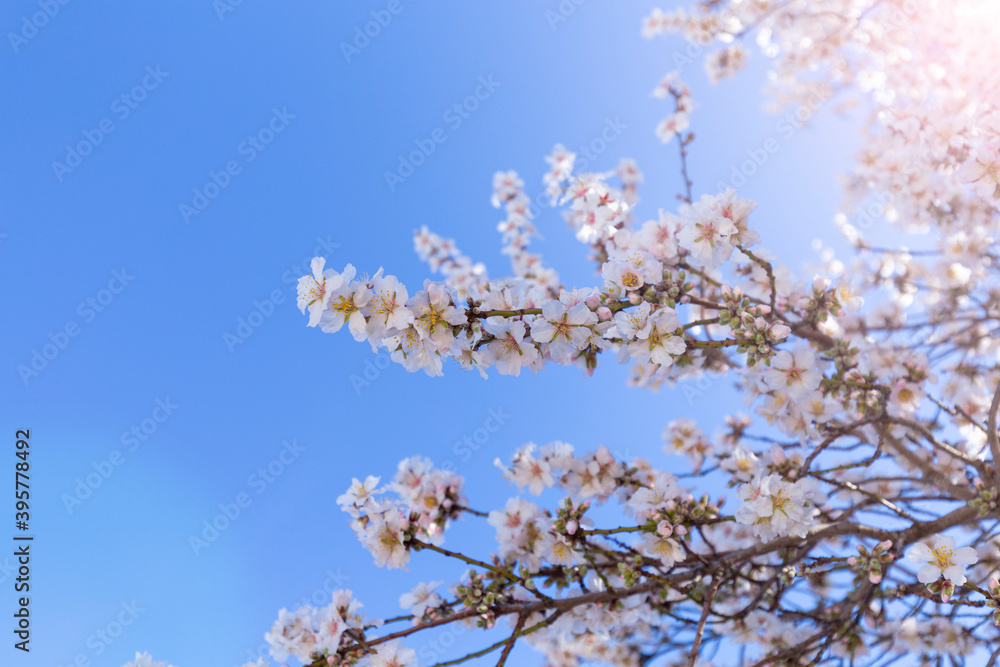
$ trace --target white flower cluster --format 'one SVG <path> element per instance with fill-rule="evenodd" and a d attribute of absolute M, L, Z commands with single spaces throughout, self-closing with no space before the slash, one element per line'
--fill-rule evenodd
<path fill-rule="evenodd" d="M 346 493 L 337 498 L 338 505 L 353 517 L 352 527 L 360 541 L 374 556 L 376 565 L 402 569 L 410 560 L 410 542 L 414 539 L 437 545 L 443 542 L 443 535 L 452 518 L 456 518 L 465 506 L 466 500 L 462 494 L 463 478 L 451 472 L 434 468 L 430 460 L 416 456 L 400 462 L 394 481 L 384 489 L 377 489 L 380 478 L 369 476 L 363 483 L 356 478 Z M 397 498 L 377 498 L 375 494 L 381 494 L 387 491 L 395 492 Z"/>
<path fill-rule="evenodd" d="M 638 202 L 638 193 L 637 195 L 638 184 L 644 182 L 644 176 L 635 160 L 630 158 L 621 158 L 618 165 L 614 171 L 614 175 L 617 177 L 621 184 L 621 189 L 624 200 L 633 208 Z"/>
<path fill-rule="evenodd" d="M 573 565 L 576 561 L 574 550 L 565 539 L 550 533 L 551 521 L 535 503 L 511 497 L 507 502 L 504 509 L 491 511 L 487 522 L 496 529 L 496 538 L 499 545 L 498 554 L 501 558 L 515 558 L 525 567 L 534 572 L 541 568 L 543 561 L 567 565 Z"/>
<path fill-rule="evenodd" d="M 700 470 L 707 454 L 711 451 L 711 446 L 704 434 L 697 426 L 694 420 L 682 418 L 670 422 L 664 430 L 662 435 L 666 443 L 664 450 L 668 453 L 675 453 L 685 455 L 691 459 L 696 470 Z"/>
<path fill-rule="evenodd" d="M 875 108 L 873 130 L 861 154 L 851 186 L 856 195 L 892 193 L 891 210 L 883 209 L 891 221 L 915 229 L 938 220 L 939 202 L 965 200 L 948 210 L 971 223 L 982 218 L 980 203 L 995 209 L 1000 206 L 1000 117 L 995 100 L 1000 92 L 986 64 L 1000 57 L 996 3 L 986 0 L 959 2 L 932 0 L 858 4 L 857 0 L 826 0 L 820 3 L 793 3 L 778 7 L 774 3 L 727 0 L 700 4 L 694 10 L 654 11 L 643 21 L 642 36 L 649 38 L 666 33 L 681 33 L 692 45 L 685 56 L 675 54 L 674 65 L 682 66 L 711 42 L 723 45 L 720 50 L 708 52 L 704 65 L 712 82 L 734 75 L 747 61 L 742 39 L 751 30 L 768 60 L 775 106 L 798 105 L 805 108 L 788 127 L 797 128 L 833 95 L 833 85 L 869 93 Z M 815 78 L 818 71 L 829 81 Z"/>
<path fill-rule="evenodd" d="M 503 471 L 504 477 L 519 487 L 527 487 L 534 495 L 538 495 L 546 488 L 559 487 L 566 490 L 572 497 L 580 499 L 595 499 L 602 502 L 608 499 L 618 489 L 628 473 L 627 467 L 613 455 L 607 447 L 603 446 L 581 457 L 574 456 L 574 446 L 560 442 L 554 442 L 539 448 L 532 442 L 521 447 L 514 456 L 510 467 L 505 467 L 498 457 L 494 464 Z"/>
<path fill-rule="evenodd" d="M 688 261 L 714 268 L 729 259 L 737 246 L 748 247 L 759 241 L 747 222 L 754 203 L 737 197 L 732 189 L 681 207 L 680 216 L 664 213 L 633 231 L 629 203 L 642 176 L 632 162 L 624 161 L 615 172 L 624 189 L 611 188 L 605 181 L 609 174 L 572 175 L 575 156 L 558 145 L 549 159 L 553 169 L 544 178 L 551 194 L 569 207 L 567 218 L 581 240 L 591 244 L 603 255 L 601 288 L 561 289 L 555 273 L 543 267 L 540 258 L 525 249 L 534 231 L 531 202 L 524 194 L 523 183 L 513 171 L 496 174 L 493 203 L 506 205 L 508 217 L 500 227 L 517 276 L 503 281 L 486 281 L 485 270 L 458 252 L 453 243 L 423 229 L 415 236 L 418 254 L 447 275 L 444 284 L 428 282 L 414 295 L 395 277 L 379 271 L 372 277 L 360 276 L 350 263 L 341 273 L 325 268 L 324 258 L 313 259 L 312 274 L 299 279 L 298 307 L 309 314 L 309 324 L 331 334 L 346 326 L 356 340 L 390 350 L 391 358 L 411 371 L 423 370 L 430 375 L 440 375 L 446 357 L 483 373 L 492 366 L 502 374 L 519 375 L 522 369 L 541 370 L 547 361 L 594 370 L 600 351 L 616 352 L 620 364 L 635 361 L 653 373 L 666 372 L 684 355 L 696 365 L 700 354 L 691 350 L 674 304 L 685 302 L 677 265 Z M 766 322 L 775 341 L 787 334 L 787 327 Z"/>
<path fill-rule="evenodd" d="M 602 502 L 617 494 L 626 510 L 643 523 L 650 523 L 656 528 L 643 534 L 641 548 L 644 553 L 659 560 L 668 568 L 685 557 L 681 546 L 674 538 L 688 533 L 684 526 L 674 526 L 667 518 L 675 509 L 681 491 L 674 476 L 666 472 L 651 470 L 644 461 L 636 461 L 633 469 L 619 461 L 603 446 L 582 457 L 573 456 L 573 446 L 556 441 L 538 448 L 533 442 L 522 446 L 513 458 L 510 467 L 504 466 L 498 458 L 495 463 L 503 472 L 505 478 L 537 496 L 546 489 L 559 487 L 573 498 L 586 501 L 578 506 L 580 515 L 588 508 L 591 500 Z M 584 517 L 555 521 L 533 503 L 512 497 L 504 510 L 490 513 L 489 522 L 496 528 L 501 557 L 515 557 L 531 571 L 537 571 L 544 562 L 567 565 L 577 562 L 572 541 L 578 530 L 591 526 L 592 522 Z"/>
<path fill-rule="evenodd" d="M 577 607 L 560 617 L 544 632 L 536 632 L 524 638 L 533 648 L 544 656 L 546 667 L 578 667 L 584 664 L 614 665 L 624 667 L 640 667 L 644 657 L 637 643 L 654 637 L 663 630 L 663 619 L 653 607 L 654 599 L 647 595 L 635 595 L 622 599 L 618 605 L 589 605 Z M 604 582 L 594 574 L 587 574 L 586 585 L 592 591 L 606 590 L 606 586 L 621 588 L 626 584 L 620 576 L 608 576 Z M 668 600 L 675 596 L 668 593 Z"/>
<path fill-rule="evenodd" d="M 533 222 L 535 215 L 533 202 L 524 191 L 524 184 L 514 171 L 498 172 L 494 175 L 494 193 L 491 201 L 496 208 L 503 206 L 508 217 L 497 225 L 503 240 L 502 252 L 510 257 L 513 275 L 526 281 L 534 287 L 544 289 L 551 293 L 558 293 L 560 279 L 554 269 L 544 267 L 540 255 L 527 251 L 531 238 L 538 235 Z"/>
<path fill-rule="evenodd" d="M 446 284 L 454 290 L 460 299 L 468 296 L 479 297 L 481 285 L 488 281 L 487 268 L 481 263 L 475 263 L 458 249 L 453 239 L 445 239 L 431 232 L 426 225 L 414 232 L 414 248 L 418 258 L 428 263 L 432 271 L 444 274 Z"/>
<path fill-rule="evenodd" d="M 294 613 L 282 608 L 270 632 L 265 635 L 273 657 L 278 660 L 285 660 L 291 655 L 307 665 L 315 654 L 335 656 L 340 648 L 342 641 L 355 642 L 358 636 L 354 632 L 363 633 L 368 627 L 379 627 L 382 622 L 376 619 L 366 619 L 359 611 L 363 605 L 353 598 L 352 592 L 348 590 L 333 591 L 331 604 L 321 609 L 308 606 L 299 607 Z"/>
<path fill-rule="evenodd" d="M 430 611 L 432 615 L 435 609 L 440 608 L 445 602 L 435 590 L 445 582 L 439 581 L 435 582 L 423 582 L 416 585 L 409 593 L 405 593 L 400 596 L 399 603 L 402 609 L 410 611 L 413 616 L 413 625 L 418 625 Z"/>
<path fill-rule="evenodd" d="M 756 202 L 743 198 L 739 198 L 734 190 L 729 189 L 718 195 L 703 195 L 700 201 L 682 207 L 680 213 L 685 222 L 678 233 L 677 240 L 684 247 L 688 249 L 697 261 L 711 267 L 718 266 L 729 259 L 737 245 L 750 248 L 759 242 L 759 235 L 749 228 L 749 215 L 756 207 Z"/>
<path fill-rule="evenodd" d="M 739 487 L 739 497 L 744 501 L 735 511 L 736 522 L 752 527 L 755 535 L 764 541 L 791 535 L 804 538 L 815 522 L 816 507 L 825 500 L 814 479 L 808 478 L 793 482 L 782 479 L 778 474 L 770 474 L 762 477 L 758 476 Z"/>
<path fill-rule="evenodd" d="M 652 96 L 659 98 L 672 97 L 674 101 L 675 111 L 660 122 L 656 128 L 656 134 L 664 144 L 676 138 L 680 140 L 680 135 L 690 127 L 690 116 L 695 106 L 690 89 L 679 77 L 679 72 L 673 71 L 666 75 L 653 91 Z"/>
<path fill-rule="evenodd" d="M 807 639 L 812 633 L 812 629 L 807 626 L 791 622 L 761 610 L 755 610 L 749 614 L 741 621 L 728 621 L 723 630 L 726 636 L 738 644 L 760 644 L 765 652 L 790 646 L 794 646 Z"/>
<path fill-rule="evenodd" d="M 714 84 L 721 80 L 734 77 L 745 67 L 748 52 L 742 44 L 738 42 L 713 52 L 706 58 L 705 67 L 710 82 Z"/>
<path fill-rule="evenodd" d="M 363 606 L 348 589 L 333 591 L 331 604 L 321 609 L 305 606 L 292 613 L 283 608 L 269 633 L 265 635 L 272 657 L 281 662 L 292 656 L 307 665 L 318 659 L 329 665 L 352 665 L 358 667 L 416 667 L 418 663 L 415 651 L 402 645 L 399 639 L 368 644 L 364 639 L 366 631 L 382 627 L 383 620 L 367 618 L 359 611 Z M 267 667 L 269 663 L 260 658 L 256 663 L 248 663 L 243 667 Z"/>
<path fill-rule="evenodd" d="M 937 617 L 927 621 L 911 617 L 904 620 L 886 623 L 878 633 L 889 641 L 893 652 L 904 654 L 912 653 L 918 656 L 933 656 L 954 658 L 971 654 L 977 648 L 978 642 L 962 625 L 946 618 Z"/>
<path fill-rule="evenodd" d="M 572 179 L 565 189 L 558 203 L 569 204 L 569 210 L 564 213 L 567 222 L 576 232 L 576 237 L 579 241 L 600 246 L 611 244 L 615 235 L 629 223 L 631 217 L 632 209 L 624 192 L 609 185 L 606 180 L 609 175 L 598 173 L 584 173 Z"/>

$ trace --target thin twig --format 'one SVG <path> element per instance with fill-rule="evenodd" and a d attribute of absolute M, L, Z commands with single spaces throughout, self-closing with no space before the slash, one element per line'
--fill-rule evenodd
<path fill-rule="evenodd" d="M 510 639 L 504 639 L 479 651 L 467 655 L 457 659 L 445 662 L 437 663 L 432 667 L 448 667 L 452 665 L 456 665 L 487 654 L 507 644 Z M 522 631 L 515 636 L 524 636 L 551 624 L 565 612 L 558 611 L 544 620 Z"/>
<path fill-rule="evenodd" d="M 1000 409 L 1000 382 L 998 382 L 992 401 L 990 409 L 987 427 L 987 431 L 988 439 L 993 459 L 993 465 L 997 484 L 1000 488 L 1000 441 L 997 434 L 997 416 Z"/>
<path fill-rule="evenodd" d="M 689 659 L 688 667 L 694 667 L 699 653 L 708 616 L 710 614 L 712 602 L 721 582 L 721 578 L 715 574 L 710 588 L 704 600 L 702 613 L 697 628 L 695 637 Z"/>
<path fill-rule="evenodd" d="M 686 203 L 691 204 L 693 200 L 692 193 L 692 182 L 688 174 L 686 145 L 693 140 L 693 134 L 689 133 L 686 138 L 677 133 L 677 138 L 680 149 L 681 170 L 686 192 L 685 196 L 679 198 Z"/>
<path fill-rule="evenodd" d="M 504 667 L 505 664 L 514 646 L 527 617 L 523 614 L 519 616 L 514 629 L 502 652 L 496 667 Z"/>

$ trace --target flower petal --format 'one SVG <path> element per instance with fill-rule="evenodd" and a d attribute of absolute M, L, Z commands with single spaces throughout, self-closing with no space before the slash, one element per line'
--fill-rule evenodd
<path fill-rule="evenodd" d="M 932 583 L 938 579 L 941 573 L 939 568 L 933 565 L 929 564 L 921 568 L 918 572 L 917 577 L 920 582 L 926 584 Z"/>

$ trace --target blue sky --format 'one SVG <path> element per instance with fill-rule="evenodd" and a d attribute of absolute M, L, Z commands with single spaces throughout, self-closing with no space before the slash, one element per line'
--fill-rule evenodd
<path fill-rule="evenodd" d="M 421 453 L 468 476 L 470 504 L 488 510 L 513 494 L 491 465 L 526 441 L 565 440 L 586 451 L 601 444 L 666 465 L 659 432 L 671 418 L 694 415 L 710 433 L 723 415 L 742 407 L 722 379 L 693 401 L 674 389 L 656 395 L 625 387 L 626 372 L 607 359 L 592 379 L 566 367 L 514 379 L 493 374 L 487 382 L 452 366 L 441 379 L 379 366 L 366 345 L 310 329 L 294 305 L 294 281 L 315 253 L 373 274 L 381 266 L 415 287 L 429 274 L 412 252 L 412 230 L 426 224 L 501 276 L 509 269 L 494 226 L 503 216 L 489 205 L 493 172 L 518 169 L 531 193 L 540 191 L 545 156 L 557 141 L 574 150 L 595 140 L 609 121 L 624 128 L 594 164 L 608 170 L 623 156 L 636 158 L 647 179 L 640 192 L 642 220 L 675 205 L 680 186 L 676 147 L 659 145 L 653 129 L 670 105 L 649 95 L 684 46 L 674 39 L 642 40 L 639 23 L 655 3 L 583 3 L 557 23 L 558 3 L 432 3 L 403 0 L 386 21 L 387 2 L 100 2 L 8 1 L 0 12 L 3 162 L 0 166 L 0 297 L 5 315 L 0 371 L 5 466 L 14 467 L 14 430 L 31 429 L 32 652 L 24 657 L 7 639 L 0 650 L 5 665 L 122 665 L 138 648 L 177 665 L 238 665 L 259 647 L 279 608 L 334 587 L 351 587 L 374 615 L 396 615 L 398 595 L 420 580 L 454 578 L 461 570 L 422 553 L 407 572 L 376 570 L 333 501 L 356 475 L 391 476 L 399 459 Z M 835 180 L 858 142 L 853 122 L 824 105 L 812 126 L 785 136 L 761 109 L 764 59 L 755 53 L 745 76 L 710 88 L 698 61 L 682 68 L 696 99 L 691 170 L 696 192 L 708 191 L 770 138 L 780 147 L 739 191 L 760 203 L 753 219 L 768 248 L 798 264 L 810 256 L 813 237 L 831 237 L 839 193 Z M 594 283 L 594 267 L 555 211 L 538 220 L 544 257 L 571 286 Z M 438 128 L 446 138 L 414 173 L 390 190 L 384 174 Z M 493 537 L 485 527 L 463 521 L 448 538 L 451 547 L 481 550 Z M 455 444 L 482 427 L 492 410 L 508 415 L 479 451 L 456 450 Z M 236 518 L 196 553 L 189 540 L 225 511 Z M 0 557 L 0 612 L 14 612 L 13 580 Z M 485 81 L 478 108 L 464 118 L 449 114 Z M 377 35 L 346 50 L 374 13 L 385 21 Z"/>

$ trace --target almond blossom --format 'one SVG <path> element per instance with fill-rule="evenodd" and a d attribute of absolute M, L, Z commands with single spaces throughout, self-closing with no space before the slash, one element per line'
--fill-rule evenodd
<path fill-rule="evenodd" d="M 781 351 L 777 353 L 771 363 L 771 369 L 765 376 L 765 380 L 772 389 L 789 392 L 792 399 L 802 399 L 818 388 L 823 373 L 816 368 L 815 353 L 809 348 L 802 347 L 793 351 Z"/>
<path fill-rule="evenodd" d="M 414 624 L 418 623 L 428 610 L 441 606 L 442 602 L 442 598 L 433 590 L 440 586 L 445 582 L 438 581 L 436 582 L 424 582 L 419 584 L 411 591 L 402 595 L 399 600 L 400 607 L 411 612 L 414 617 Z"/>
<path fill-rule="evenodd" d="M 324 270 L 326 259 L 322 257 L 314 257 L 311 264 L 312 274 L 300 278 L 298 284 L 298 296 L 297 303 L 301 312 L 309 311 L 309 327 L 317 326 L 333 295 L 333 291 L 343 285 L 344 277 L 331 269 Z"/>
<path fill-rule="evenodd" d="M 551 356 L 556 359 L 562 359 L 575 354 L 586 345 L 592 333 L 588 327 L 597 323 L 598 317 L 586 304 L 580 303 L 569 309 L 559 301 L 549 301 L 542 309 L 542 316 L 531 323 L 531 337 L 533 341 L 547 344 Z"/>
<path fill-rule="evenodd" d="M 930 584 L 943 576 L 956 586 L 960 586 L 966 582 L 966 567 L 977 562 L 978 558 L 975 548 L 971 547 L 956 548 L 956 543 L 954 538 L 950 536 L 936 536 L 931 545 L 921 542 L 914 544 L 908 555 L 908 560 L 919 564 L 924 563 L 917 573 L 917 578 L 921 583 Z"/>
<path fill-rule="evenodd" d="M 812 480 L 804 480 L 797 482 L 789 482 L 772 473 L 763 477 L 759 476 L 739 487 L 739 496 L 744 502 L 736 509 L 735 518 L 737 522 L 752 526 L 756 535 L 766 542 L 782 536 L 789 535 L 805 537 L 809 529 L 815 522 L 815 512 L 813 508 L 821 497 Z"/>
<path fill-rule="evenodd" d="M 499 373 L 506 375 L 519 375 L 522 367 L 531 365 L 539 359 L 538 350 L 525 338 L 527 330 L 523 322 L 517 321 L 506 323 L 487 320 L 483 325 L 484 330 L 496 339 L 487 344 L 487 349 L 493 362 L 497 367 Z"/>

